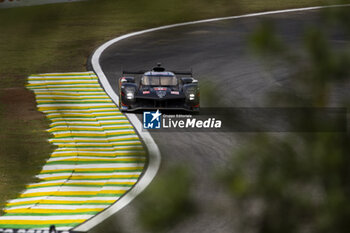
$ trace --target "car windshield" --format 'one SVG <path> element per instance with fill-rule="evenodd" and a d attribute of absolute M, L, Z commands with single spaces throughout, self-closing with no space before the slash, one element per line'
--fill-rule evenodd
<path fill-rule="evenodd" d="M 160 86 L 176 86 L 177 84 L 177 78 L 174 76 L 150 76 L 145 75 L 142 79 L 142 85 Z"/>

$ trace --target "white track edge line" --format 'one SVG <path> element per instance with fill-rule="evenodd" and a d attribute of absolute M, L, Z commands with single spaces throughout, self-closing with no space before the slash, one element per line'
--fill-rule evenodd
<path fill-rule="evenodd" d="M 148 186 L 155 176 L 159 168 L 161 159 L 159 148 L 148 131 L 142 129 L 142 124 L 135 114 L 126 114 L 130 121 L 134 126 L 140 136 L 147 147 L 149 152 L 149 163 L 146 171 L 139 181 L 126 195 L 122 197 L 114 204 L 104 211 L 76 227 L 72 230 L 78 232 L 86 232 L 88 231 L 120 210 L 128 204 Z M 118 105 L 119 101 L 119 97 L 113 90 L 99 63 L 99 60 L 103 52 L 112 45 L 122 40 L 135 36 L 151 32 L 177 27 L 196 24 L 213 22 L 217 21 L 235 19 L 245 18 L 268 15 L 286 13 L 315 10 L 339 7 L 350 7 L 350 4 L 345 4 L 341 5 L 320 6 L 271 11 L 233 16 L 208 19 L 162 26 L 136 32 L 126 34 L 115 38 L 101 45 L 94 53 L 91 59 L 92 66 L 100 81 L 104 89 L 113 101 Z"/>

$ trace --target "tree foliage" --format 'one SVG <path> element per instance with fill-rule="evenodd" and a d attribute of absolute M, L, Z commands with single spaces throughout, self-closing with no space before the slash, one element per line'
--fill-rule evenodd
<path fill-rule="evenodd" d="M 315 233 L 338 232 L 347 232 L 350 228 L 350 141 L 349 132 L 318 132 L 300 133 L 259 134 L 249 139 L 247 144 L 234 153 L 231 168 L 225 172 L 222 178 L 228 189 L 233 196 L 240 213 L 240 225 L 242 232 L 282 233 L 306 232 Z M 322 28 L 310 28 L 305 33 L 302 54 L 298 54 L 282 42 L 277 35 L 271 22 L 264 22 L 251 38 L 251 44 L 254 50 L 264 58 L 281 61 L 291 70 L 289 91 L 269 93 L 270 99 L 270 104 L 289 107 L 299 106 L 316 107 L 349 107 L 349 100 L 341 94 L 337 102 L 332 102 L 332 97 L 337 87 L 350 83 L 350 49 L 349 45 L 350 33 L 350 9 L 346 7 L 328 10 L 322 13 L 323 17 Z M 332 46 L 331 41 L 334 32 L 340 33 L 345 42 L 340 46 Z M 312 123 L 316 119 L 297 119 L 302 124 L 306 120 Z"/>

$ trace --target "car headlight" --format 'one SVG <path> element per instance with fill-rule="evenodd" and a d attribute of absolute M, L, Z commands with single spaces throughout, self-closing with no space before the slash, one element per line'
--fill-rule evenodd
<path fill-rule="evenodd" d="M 191 100 L 191 101 L 195 99 L 195 94 L 189 94 L 189 100 Z"/>
<path fill-rule="evenodd" d="M 186 94 L 187 96 L 190 101 L 191 101 L 195 100 L 196 92 L 197 92 L 197 88 L 193 87 L 189 87 L 188 89 L 187 87 Z"/>
<path fill-rule="evenodd" d="M 129 92 L 126 94 L 128 100 L 129 99 L 133 99 L 134 97 L 134 93 L 130 92 Z"/>
<path fill-rule="evenodd" d="M 125 88 L 126 98 L 130 100 L 134 99 L 135 95 L 134 92 L 135 94 L 135 88 L 133 87 L 127 87 Z"/>

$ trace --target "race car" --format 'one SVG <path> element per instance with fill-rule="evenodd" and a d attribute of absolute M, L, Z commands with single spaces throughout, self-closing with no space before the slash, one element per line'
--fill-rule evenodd
<path fill-rule="evenodd" d="M 159 109 L 178 110 L 182 110 L 194 112 L 199 112 L 200 106 L 200 93 L 197 80 L 193 78 L 192 71 L 188 72 L 174 71 L 166 71 L 166 69 L 159 64 L 150 71 L 122 71 L 122 76 L 119 80 L 119 104 L 121 111 L 126 112 L 138 110 Z M 139 75 L 142 76 L 137 78 L 126 75 Z M 179 78 L 176 76 L 182 76 Z"/>

